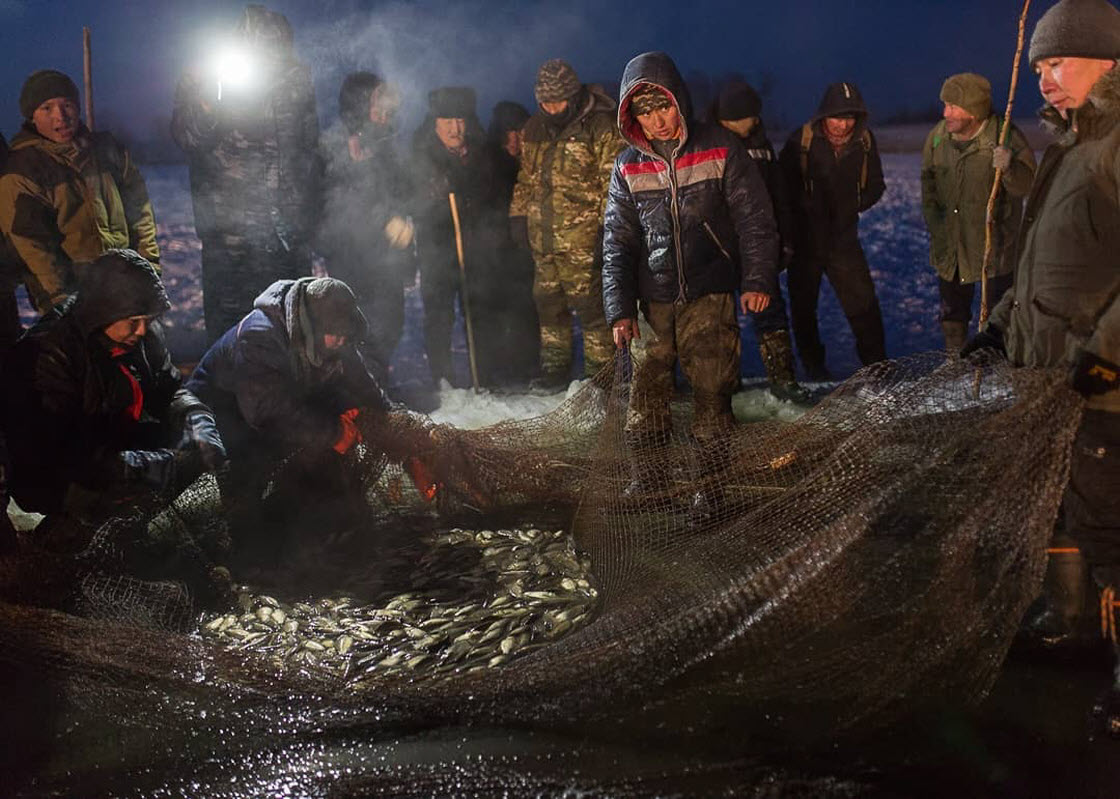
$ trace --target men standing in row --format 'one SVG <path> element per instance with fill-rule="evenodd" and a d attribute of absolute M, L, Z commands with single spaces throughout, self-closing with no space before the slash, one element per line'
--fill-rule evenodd
<path fill-rule="evenodd" d="M 615 344 L 621 350 L 640 335 L 637 316 L 639 308 L 653 332 L 642 359 L 635 364 L 626 429 L 636 468 L 629 495 L 650 491 L 643 466 L 669 440 L 675 365 L 678 361 L 692 388 L 693 417 L 690 431 L 703 464 L 703 478 L 727 428 L 734 423 L 730 401 L 739 381 L 740 342 L 735 293 L 744 314 L 765 311 L 777 278 L 778 238 L 766 187 L 757 169 L 734 135 L 716 124 L 698 124 L 692 116 L 688 91 L 673 61 L 663 52 L 639 54 L 627 64 L 621 84 L 617 125 L 630 145 L 619 156 L 613 171 L 605 219 L 603 301 Z M 699 482 L 693 506 L 693 522 L 708 522 L 719 497 Z"/>
<path fill-rule="evenodd" d="M 320 232 L 321 248 L 326 255 L 329 273 L 349 285 L 371 328 L 359 346 L 367 365 L 383 386 L 387 386 L 390 362 L 404 330 L 404 285 L 414 279 L 416 264 L 412 246 L 414 229 L 410 214 L 411 182 L 393 143 L 395 128 L 393 121 L 400 100 L 395 89 L 370 72 L 357 72 L 346 76 L 339 93 L 340 119 L 346 132 L 327 143 L 328 161 L 326 207 Z"/>
<path fill-rule="evenodd" d="M 9 240 L 11 254 L 19 260 L 25 285 L 37 310 L 43 315 L 76 289 L 75 264 L 94 260 L 102 253 L 113 248 L 132 248 L 156 266 L 159 260 L 156 227 L 144 180 L 128 152 L 107 132 L 90 132 L 79 117 L 77 87 L 67 75 L 53 70 L 41 70 L 30 75 L 21 89 L 19 106 L 26 122 L 12 142 L 4 173 L 0 178 L 0 229 Z"/>
<path fill-rule="evenodd" d="M 524 127 L 521 167 L 510 210 L 511 228 L 516 241 L 528 236 L 536 267 L 534 290 L 541 330 L 541 388 L 554 389 L 568 384 L 572 359 L 572 313 L 578 315 L 583 334 L 585 375 L 591 376 L 612 359 L 611 333 L 603 316 L 601 274 L 602 221 L 613 161 L 623 145 L 615 125 L 614 102 L 597 87 L 582 85 L 571 65 L 560 59 L 551 59 L 539 67 L 534 93 L 540 108 Z"/>
<path fill-rule="evenodd" d="M 1073 445 L 1069 481 L 1063 502 L 1066 533 L 1077 542 L 1102 593 L 1105 630 L 1111 630 L 1116 669 L 1112 686 L 1096 704 L 1094 718 L 1097 731 L 1120 738 L 1120 647 L 1116 635 L 1116 592 L 1120 587 L 1120 285 L 1116 259 L 1120 248 L 1120 96 L 1120 12 L 1106 0 L 1062 0 L 1043 14 L 1032 36 L 1028 53 L 1046 105 L 1042 116 L 1058 136 L 1046 150 L 1027 198 L 1013 284 L 993 311 L 987 326 L 966 348 L 966 352 L 985 345 L 1004 349 L 1011 363 L 1031 367 L 1069 368 L 1072 386 L 1086 397 L 1086 408 Z"/>
<path fill-rule="evenodd" d="M 321 174 L 318 121 L 309 68 L 294 57 L 292 30 L 285 16 L 253 3 L 246 7 L 236 29 L 235 43 L 239 49 L 216 75 L 191 72 L 184 75 L 177 89 L 171 128 L 173 139 L 188 154 L 196 231 L 202 243 L 202 288 L 207 339 L 211 342 L 240 320 L 262 288 L 279 279 L 311 274 L 311 242 L 319 214 Z"/>
<path fill-rule="evenodd" d="M 994 307 L 1011 284 L 1015 241 L 1022 214 L 1022 198 L 1028 193 L 1034 176 L 1035 158 L 1024 136 L 1013 124 L 1007 134 L 1007 146 L 999 145 L 1003 120 L 991 113 L 991 89 L 989 81 L 981 75 L 964 73 L 951 76 L 943 84 L 939 97 L 944 104 L 944 118 L 930 133 L 923 148 L 922 173 L 922 209 L 930 235 L 930 262 L 938 274 L 941 325 L 947 350 L 955 353 L 964 345 L 971 317 L 976 284 L 981 279 L 986 237 L 987 206 L 996 170 L 1001 170 L 1001 188 L 995 205 L 988 278 L 989 307 Z"/>
<path fill-rule="evenodd" d="M 817 310 L 822 275 L 828 277 L 853 332 L 860 361 L 865 365 L 886 359 L 885 337 L 880 309 L 871 275 L 858 235 L 859 215 L 877 203 L 886 188 L 878 150 L 867 124 L 868 111 L 855 84 L 844 82 L 829 85 L 813 118 L 790 136 L 779 157 L 792 195 L 795 223 L 794 255 L 788 279 L 793 330 L 800 358 L 810 380 L 831 380 L 818 327 Z"/>
<path fill-rule="evenodd" d="M 731 81 L 722 88 L 715 104 L 713 118 L 740 138 L 763 178 L 772 204 L 780 238 L 780 268 L 786 268 L 792 255 L 792 238 L 793 222 L 788 191 L 773 147 L 768 139 L 761 119 L 762 99 L 752 86 L 740 81 Z M 769 291 L 771 302 L 764 311 L 750 315 L 772 395 L 779 399 L 803 403 L 808 401 L 808 395 L 796 381 L 786 307 L 776 273 L 774 286 Z"/>

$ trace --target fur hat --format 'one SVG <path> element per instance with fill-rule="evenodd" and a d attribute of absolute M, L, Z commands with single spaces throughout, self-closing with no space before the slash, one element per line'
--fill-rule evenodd
<path fill-rule="evenodd" d="M 1036 25 L 1030 41 L 1028 63 L 1033 64 L 1042 59 L 1058 56 L 1103 59 L 1120 59 L 1120 10 L 1107 0 L 1061 0 L 1047 11 L 1040 19 Z"/>
<path fill-rule="evenodd" d="M 77 87 L 70 77 L 61 72 L 54 70 L 39 70 L 30 75 L 25 81 L 21 90 L 19 98 L 19 108 L 25 119 L 31 119 L 36 109 L 43 103 L 53 98 L 62 97 L 70 99 L 75 103 L 79 103 L 79 93 Z"/>
<path fill-rule="evenodd" d="M 755 89 L 745 82 L 739 81 L 731 81 L 721 89 L 717 103 L 717 119 L 731 121 L 761 116 L 762 99 Z"/>
<path fill-rule="evenodd" d="M 476 115 L 476 98 L 475 91 L 468 87 L 444 87 L 429 91 L 429 101 L 430 115 L 435 118 L 467 119 Z"/>
<path fill-rule="evenodd" d="M 965 110 L 975 118 L 979 120 L 986 120 L 991 112 L 991 85 L 987 78 L 975 73 L 961 73 L 949 77 L 944 82 L 939 95 L 943 103 L 955 105 Z"/>
<path fill-rule="evenodd" d="M 581 84 L 573 67 L 567 62 L 561 59 L 550 59 L 542 64 L 538 70 L 534 91 L 535 98 L 538 103 L 553 102 L 558 102 L 571 99 L 580 92 Z"/>

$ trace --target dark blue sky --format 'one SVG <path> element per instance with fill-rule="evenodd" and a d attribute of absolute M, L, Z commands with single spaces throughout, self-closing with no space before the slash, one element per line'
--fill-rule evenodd
<path fill-rule="evenodd" d="M 715 78 L 735 71 L 753 79 L 766 71 L 776 79 L 768 113 L 789 125 L 812 113 L 825 84 L 837 80 L 855 81 L 861 88 L 875 119 L 935 104 L 941 81 L 952 72 L 977 71 L 990 77 L 999 109 L 1006 101 L 1020 3 L 991 0 L 857 0 L 851 3 L 791 0 L 762 3 L 648 0 L 644 3 L 603 0 L 491 0 L 388 2 L 353 0 L 276 0 L 268 5 L 286 14 L 295 27 L 297 52 L 313 67 L 322 118 L 335 118 L 337 87 L 345 72 L 362 67 L 386 74 L 403 84 L 406 97 L 406 120 L 415 120 L 429 88 L 443 84 L 475 85 L 484 122 L 494 102 L 508 98 L 531 104 L 535 68 L 547 57 L 565 57 L 586 81 L 617 81 L 628 58 L 642 51 L 661 48 L 674 57 L 685 76 L 700 70 Z M 49 67 L 65 70 L 81 83 L 81 26 L 93 29 L 95 96 L 99 127 L 123 128 L 133 138 L 147 138 L 167 123 L 177 76 L 192 58 L 203 57 L 216 32 L 231 29 L 244 4 L 211 0 L 0 0 L 5 48 L 0 105 L 0 130 L 10 137 L 20 123 L 17 100 L 22 80 L 34 69 Z M 1032 73 L 1022 69 L 1015 116 L 1031 115 L 1040 102 Z M 1032 4 L 1031 25 L 1051 3 L 1045 0 Z"/>

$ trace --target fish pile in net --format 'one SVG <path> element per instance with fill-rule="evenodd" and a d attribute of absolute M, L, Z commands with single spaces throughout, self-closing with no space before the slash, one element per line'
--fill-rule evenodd
<path fill-rule="evenodd" d="M 629 397 L 625 363 L 603 372 L 551 415 L 470 431 L 399 418 L 396 434 L 369 428 L 351 467 L 360 477 L 368 520 L 360 536 L 324 537 L 295 566 L 299 579 L 256 585 L 234 607 L 181 624 L 162 596 L 159 613 L 115 613 L 97 603 L 142 604 L 152 584 L 98 563 L 80 578 L 116 582 L 78 607 L 43 600 L 71 572 L 30 551 L 0 565 L 0 657 L 66 689 L 70 710 L 116 726 L 118 769 L 97 771 L 165 787 L 181 780 L 244 778 L 250 752 L 270 751 L 297 786 L 344 766 L 365 794 L 378 791 L 377 770 L 353 762 L 359 731 L 469 724 L 614 734 L 634 738 L 762 733 L 817 738 L 893 723 L 920 708 L 981 698 L 992 685 L 1024 611 L 1039 589 L 1082 404 L 1059 373 L 1011 368 L 999 359 L 963 361 L 931 353 L 865 368 L 796 422 L 764 421 L 730 427 L 717 446 L 699 446 L 688 437 L 689 397 L 673 401 L 673 435 L 655 451 L 635 453 L 626 430 Z M 203 553 L 218 506 L 216 484 L 206 483 L 162 513 Z M 411 452 L 431 465 L 441 491 L 428 503 L 397 462 Z M 427 568 L 469 548 L 457 585 Z M 155 777 L 145 768 L 154 740 L 180 754 Z M 213 738 L 235 734 L 240 754 L 206 761 Z M 295 755 L 308 734 L 351 743 Z M 701 489 L 718 501 L 698 520 L 693 500 Z M 60 754 L 62 782 L 86 771 Z M 547 544 L 560 542 L 569 564 L 549 563 Z M 640 494 L 628 491 L 639 455 L 645 479 Z M 441 624 L 457 635 L 426 641 Z M 180 588 L 182 607 L 192 608 L 190 590 Z"/>

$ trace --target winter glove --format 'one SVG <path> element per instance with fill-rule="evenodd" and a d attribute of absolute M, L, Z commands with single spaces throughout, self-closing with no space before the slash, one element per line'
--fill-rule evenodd
<path fill-rule="evenodd" d="M 1120 366 L 1104 359 L 1086 350 L 1082 350 L 1079 354 L 1071 371 L 1070 381 L 1073 388 L 1086 397 L 1103 394 L 1120 388 Z"/>
<path fill-rule="evenodd" d="M 1007 171 L 1010 167 L 1012 160 L 1012 152 L 1010 148 L 1003 146 L 995 146 L 992 152 L 992 165 L 994 170 Z"/>
<path fill-rule="evenodd" d="M 359 409 L 351 408 L 339 416 L 340 427 L 341 431 L 339 437 L 331 447 L 340 455 L 344 455 L 356 444 L 363 440 L 357 424 Z"/>
<path fill-rule="evenodd" d="M 527 220 L 526 216 L 514 216 L 510 218 L 510 233 L 513 244 L 518 249 L 526 252 L 530 250 L 530 245 Z"/>
<path fill-rule="evenodd" d="M 217 472 L 223 469 L 228 461 L 227 455 L 213 416 L 209 411 L 195 410 L 187 414 L 184 426 L 183 440 L 180 446 L 180 450 L 194 449 L 198 451 L 204 471 Z"/>
<path fill-rule="evenodd" d="M 437 496 L 440 486 L 428 464 L 418 456 L 411 456 L 405 459 L 403 465 L 411 480 L 422 498 L 426 502 L 430 502 Z"/>
<path fill-rule="evenodd" d="M 126 485 L 137 486 L 151 490 L 161 494 L 169 493 L 175 487 L 176 477 L 176 452 L 170 449 L 159 449 L 155 450 L 130 450 L 119 452 L 118 457 L 121 482 Z"/>
<path fill-rule="evenodd" d="M 384 229 L 385 235 L 393 249 L 402 250 L 407 248 L 412 243 L 414 235 L 414 226 L 411 217 L 402 217 L 394 214 L 389 220 Z"/>
<path fill-rule="evenodd" d="M 965 358 L 982 349 L 993 349 L 1006 357 L 1006 351 L 1001 330 L 990 323 L 986 328 L 967 341 L 960 351 L 960 357 Z"/>

